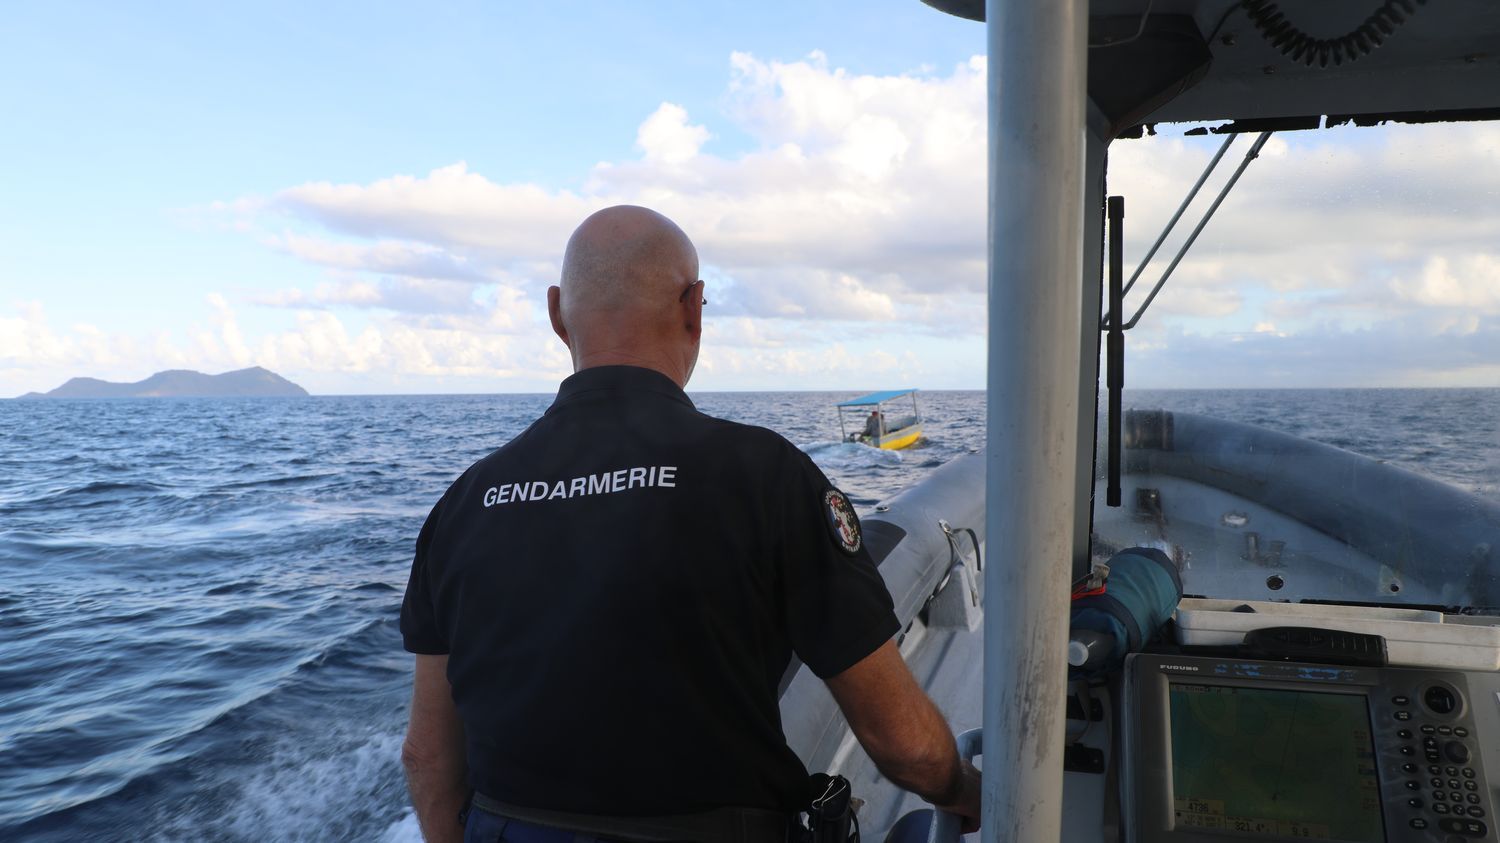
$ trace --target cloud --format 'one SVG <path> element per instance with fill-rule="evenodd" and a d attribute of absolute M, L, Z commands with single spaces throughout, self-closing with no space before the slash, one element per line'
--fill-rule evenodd
<path fill-rule="evenodd" d="M 795 348 L 748 348 L 732 346 L 706 348 L 699 362 L 699 370 L 718 376 L 756 385 L 783 383 L 785 378 L 812 379 L 835 383 L 866 383 L 882 375 L 896 375 L 913 361 L 882 351 L 863 353 L 851 349 L 841 342 Z"/>
<path fill-rule="evenodd" d="M 1455 320 L 1386 320 L 1364 329 L 1345 330 L 1329 323 L 1294 333 L 1258 328 L 1254 331 L 1207 333 L 1172 330 L 1163 342 L 1143 346 L 1127 338 L 1126 367 L 1128 385 L 1139 388 L 1214 388 L 1226 386 L 1279 387 L 1384 386 L 1455 386 L 1496 381 L 1500 376 L 1500 317 L 1473 317 Z"/>
<path fill-rule="evenodd" d="M 486 277 L 466 259 L 429 244 L 384 240 L 369 244 L 339 242 L 287 232 L 267 239 L 268 245 L 311 263 L 336 269 L 355 270 L 428 279 L 483 281 Z"/>
<path fill-rule="evenodd" d="M 15 307 L 15 315 L 7 316 L 0 315 L 0 363 L 9 366 L 64 363 L 72 359 L 77 353 L 77 341 L 56 334 L 47 322 L 42 303 L 38 301 L 19 302 Z"/>
<path fill-rule="evenodd" d="M 274 307 L 294 308 L 298 309 L 323 306 L 376 307 L 381 305 L 384 297 L 377 283 L 362 281 L 323 282 L 309 292 L 296 288 L 277 290 L 270 293 L 252 297 L 253 303 Z"/>
<path fill-rule="evenodd" d="M 1364 311 L 1373 299 L 1385 303 L 1391 313 L 1415 301 L 1397 302 L 1386 289 L 1392 275 L 1411 276 L 1433 257 L 1497 253 L 1493 233 L 1500 225 L 1500 126 L 1476 123 L 1339 129 L 1274 136 L 1259 160 L 1252 164 L 1169 283 L 1166 297 L 1180 284 L 1203 283 L 1286 292 L 1346 291 L 1347 295 L 1327 299 L 1324 306 Z M 1127 264 L 1142 255 L 1223 139 L 1159 137 L 1116 143 L 1111 150 L 1110 190 L 1127 196 Z M 1242 139 L 1233 147 L 1144 280 L 1152 281 L 1250 144 Z"/>
<path fill-rule="evenodd" d="M 283 289 L 251 297 L 252 303 L 275 307 L 296 309 L 329 308 L 378 309 L 416 315 L 475 314 L 485 311 L 484 298 L 493 298 L 495 290 L 505 288 L 436 279 L 396 277 L 369 281 L 350 279 L 320 283 L 308 292 L 298 288 Z"/>
<path fill-rule="evenodd" d="M 0 315 L 0 389 L 16 392 L 49 390 L 77 374 L 129 382 L 166 368 L 189 368 L 214 372 L 261 365 L 298 381 L 308 375 L 323 383 L 327 374 L 371 375 L 384 384 L 405 376 L 436 384 L 456 378 L 474 378 L 479 384 L 502 378 L 551 386 L 571 369 L 559 342 L 533 342 L 532 309 L 520 293 L 498 287 L 470 316 L 411 319 L 388 315 L 351 328 L 346 319 L 326 310 L 296 310 L 292 325 L 251 337 L 242 329 L 240 315 L 225 297 L 215 292 L 204 297 L 204 318 L 176 335 L 163 331 L 148 337 L 108 332 L 84 323 L 62 331 L 53 326 L 39 303 L 23 303 Z"/>
<path fill-rule="evenodd" d="M 728 113 L 754 140 L 750 150 L 732 157 L 710 154 L 711 132 L 678 104 L 664 103 L 644 119 L 637 132 L 638 159 L 598 164 L 586 177 L 582 193 L 495 182 L 458 162 L 421 176 L 399 175 L 365 184 L 312 183 L 281 190 L 269 204 L 303 226 L 320 228 L 342 239 L 335 246 L 298 230 L 279 237 L 279 246 L 321 266 L 450 278 L 431 264 L 489 276 L 496 272 L 539 286 L 555 277 L 533 275 L 535 265 L 555 266 L 571 229 L 593 209 L 617 203 L 648 204 L 679 220 L 694 238 L 704 259 L 746 291 L 736 304 L 749 316 L 811 319 L 888 320 L 901 308 L 931 306 L 927 299 L 958 290 L 981 291 L 984 281 L 984 61 L 970 60 L 946 75 L 873 76 L 831 69 L 820 55 L 792 63 L 766 62 L 740 52 L 731 56 Z M 808 296 L 808 279 L 827 281 L 827 292 Z"/>
<path fill-rule="evenodd" d="M 830 377 L 887 359 L 867 351 L 876 342 L 898 360 L 905 346 L 920 340 L 982 342 L 985 326 L 985 59 L 978 56 L 945 70 L 883 75 L 847 72 L 819 52 L 789 63 L 733 53 L 719 112 L 694 114 L 677 102 L 663 102 L 637 125 L 634 156 L 598 163 L 563 189 L 475 172 L 464 162 L 360 183 L 313 182 L 221 203 L 221 211 L 280 231 L 267 244 L 327 272 L 323 281 L 262 294 L 253 300 L 296 311 L 298 324 L 273 344 L 241 339 L 252 355 L 273 350 L 300 365 L 366 370 L 379 360 L 435 372 L 477 371 L 475 360 L 512 372 L 524 348 L 566 365 L 542 318 L 541 288 L 555 280 L 567 235 L 586 214 L 612 203 L 647 204 L 680 221 L 699 246 L 711 305 L 703 368 L 717 373 Z M 1133 368 L 1134 377 L 1177 378 L 1177 385 L 1403 381 L 1492 378 L 1493 320 L 1500 311 L 1500 127 L 1478 123 L 1283 133 L 1272 137 L 1129 339 L 1134 353 L 1156 368 Z M 1127 270 L 1141 257 L 1222 139 L 1182 137 L 1168 128 L 1161 136 L 1112 146 L 1109 188 L 1127 197 Z M 1132 313 L 1250 142 L 1241 138 L 1126 304 Z M 54 345 L 83 348 L 85 336 L 77 333 L 50 337 Z M 221 325 L 210 332 L 223 355 L 236 355 Z"/>
<path fill-rule="evenodd" d="M 861 322 L 885 322 L 896 318 L 897 312 L 892 293 L 880 290 L 882 286 L 895 287 L 900 282 L 890 278 L 861 278 L 852 274 L 814 269 L 757 269 L 741 270 L 732 285 L 725 290 L 724 308 L 733 313 L 785 319 L 802 319 L 812 316 L 835 320 Z"/>
<path fill-rule="evenodd" d="M 712 136 L 703 125 L 689 125 L 687 111 L 681 106 L 670 103 L 662 103 L 656 111 L 642 123 L 638 131 L 636 143 L 642 150 L 647 161 L 670 165 L 681 164 L 696 156 L 702 146 Z"/>
<path fill-rule="evenodd" d="M 1394 279 L 1389 286 L 1398 300 L 1428 307 L 1460 309 L 1480 314 L 1492 315 L 1500 313 L 1500 255 L 1482 254 L 1470 254 L 1454 257 L 1436 256 L 1428 259 L 1416 277 Z"/>
<path fill-rule="evenodd" d="M 492 262 L 556 259 L 562 248 L 557 233 L 565 234 L 600 203 L 593 200 L 528 184 L 500 185 L 470 171 L 463 161 L 431 171 L 426 177 L 395 176 L 366 185 L 311 183 L 282 190 L 272 201 L 273 207 L 347 236 L 389 238 L 461 254 L 474 253 Z"/>

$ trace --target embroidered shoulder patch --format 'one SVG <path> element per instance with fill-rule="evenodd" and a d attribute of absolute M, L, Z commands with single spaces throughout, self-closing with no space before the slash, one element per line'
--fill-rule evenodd
<path fill-rule="evenodd" d="M 859 551 L 862 545 L 862 537 L 859 524 L 853 508 L 848 499 L 842 492 L 834 488 L 829 488 L 823 494 L 823 503 L 825 511 L 825 518 L 834 542 L 845 554 L 854 555 Z"/>

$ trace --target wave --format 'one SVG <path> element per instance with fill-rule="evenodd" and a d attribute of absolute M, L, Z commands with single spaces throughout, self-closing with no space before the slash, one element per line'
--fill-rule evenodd
<path fill-rule="evenodd" d="M 844 468 L 863 466 L 888 466 L 901 464 L 904 458 L 901 451 L 880 449 L 856 443 L 836 441 L 817 441 L 799 445 L 799 448 L 821 466 Z"/>
<path fill-rule="evenodd" d="M 257 579 L 243 579 L 209 588 L 203 593 L 207 596 L 220 596 L 252 592 L 260 587 L 262 583 Z"/>
<path fill-rule="evenodd" d="M 393 606 L 387 617 L 366 621 L 326 641 L 256 688 L 250 689 L 126 753 L 95 747 L 96 774 L 67 773 L 46 787 L 53 795 L 42 813 L 0 814 L 0 836 L 7 840 L 201 840 L 206 826 L 216 829 L 216 839 L 246 840 L 356 839 L 373 828 L 398 827 L 404 799 L 398 760 L 400 733 L 391 728 L 402 721 L 386 714 L 401 709 L 409 692 L 409 661 L 400 651 Z M 212 665 L 205 675 L 183 675 L 153 684 L 152 695 L 213 694 L 222 684 L 211 677 L 223 671 L 237 676 L 248 663 L 284 660 L 290 651 L 265 643 L 248 651 L 243 642 L 200 653 Z M 366 692 L 351 698 L 350 689 L 363 686 Z M 66 728 L 48 730 L 65 738 Z"/>
<path fill-rule="evenodd" d="M 333 472 L 312 473 L 266 478 L 262 478 L 231 483 L 220 484 L 214 488 L 221 490 L 236 490 L 262 488 L 279 488 L 306 485 L 319 481 L 339 477 L 341 473 Z"/>
<path fill-rule="evenodd" d="M 99 498 L 108 498 L 141 495 L 153 496 L 166 491 L 171 487 L 146 481 L 93 481 L 83 485 L 57 490 L 37 498 L 19 501 L 14 505 L 18 508 L 29 505 L 41 505 L 54 506 L 58 504 L 76 504 L 84 500 Z M 87 503 L 87 505 L 97 505 L 111 502 L 108 500 Z"/>
<path fill-rule="evenodd" d="M 379 839 L 379 843 L 423 843 L 420 828 L 415 812 L 407 808 L 400 818 L 386 828 Z"/>
<path fill-rule="evenodd" d="M 348 840 L 364 837 L 364 830 L 381 816 L 398 826 L 405 802 L 401 790 L 398 762 L 402 733 L 355 728 L 313 747 L 291 739 L 277 744 L 260 770 L 247 777 L 222 804 L 219 824 L 228 839 L 296 841 Z M 202 840 L 202 828 L 165 829 L 164 840 Z"/>

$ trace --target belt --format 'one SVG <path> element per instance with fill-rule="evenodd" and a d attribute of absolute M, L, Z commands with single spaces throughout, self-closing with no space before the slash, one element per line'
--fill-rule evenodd
<path fill-rule="evenodd" d="M 655 843 L 689 841 L 696 843 L 781 843 L 787 840 L 792 819 L 789 815 L 769 810 L 731 807 L 690 814 L 659 816 L 606 816 L 527 808 L 506 804 L 475 791 L 471 805 L 487 812 L 520 821 L 615 840 Z"/>

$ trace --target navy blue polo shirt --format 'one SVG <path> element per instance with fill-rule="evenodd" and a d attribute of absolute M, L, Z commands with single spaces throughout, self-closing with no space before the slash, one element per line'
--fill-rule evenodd
<path fill-rule="evenodd" d="M 564 380 L 554 405 L 524 433 L 465 471 L 436 504 L 420 533 L 400 621 L 405 646 L 411 653 L 448 655 L 448 677 L 465 730 L 470 784 L 491 798 L 517 806 L 606 815 L 661 815 L 735 806 L 793 810 L 803 805 L 807 771 L 784 741 L 778 705 L 778 684 L 794 653 L 821 678 L 836 675 L 870 654 L 899 630 L 890 595 L 863 545 L 852 507 L 803 452 L 770 430 L 708 417 L 666 376 L 642 367 L 589 368 Z"/>

